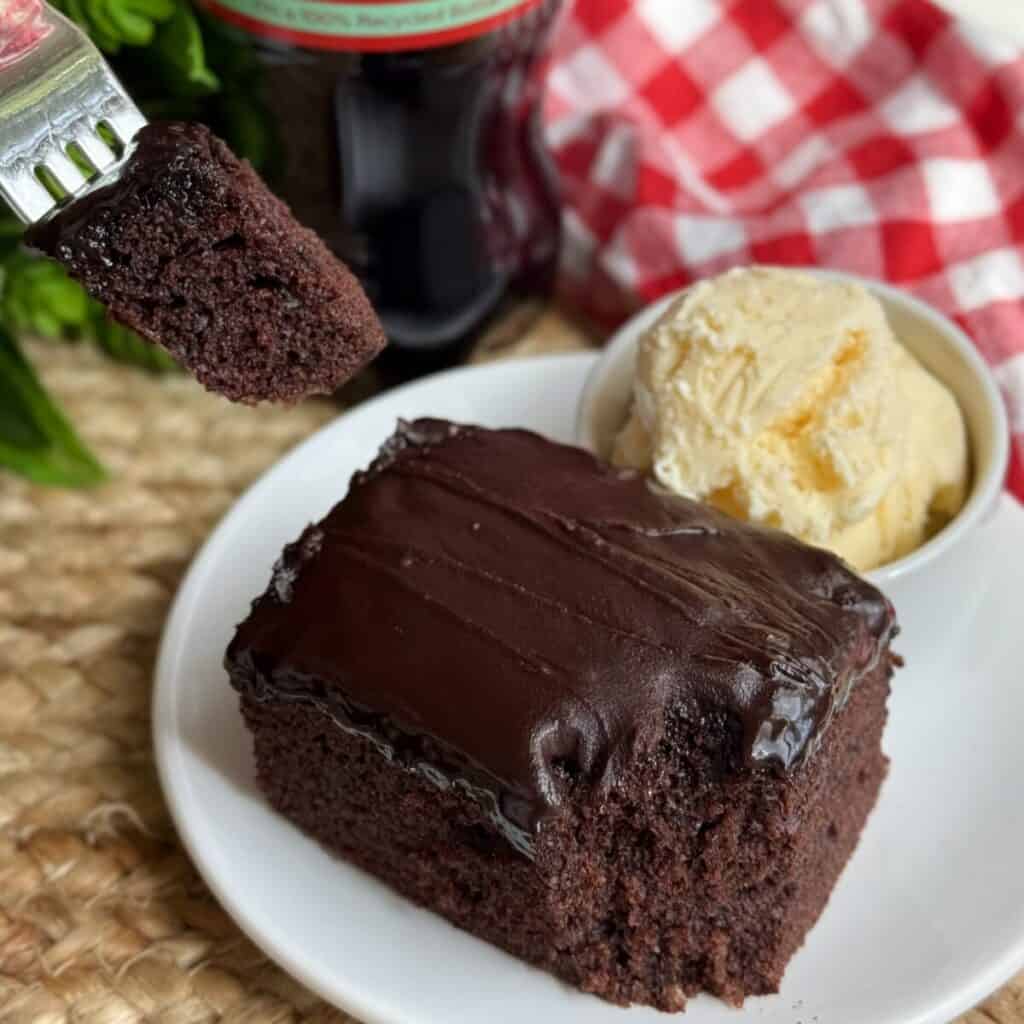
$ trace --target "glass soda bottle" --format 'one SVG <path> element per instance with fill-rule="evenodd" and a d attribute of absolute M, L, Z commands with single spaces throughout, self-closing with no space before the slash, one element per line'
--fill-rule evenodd
<path fill-rule="evenodd" d="M 542 83 L 539 67 L 560 0 L 203 0 L 207 12 L 248 36 L 265 70 L 265 95 L 283 142 L 285 166 L 278 189 L 300 219 L 318 232 L 361 278 L 390 338 L 384 366 L 409 377 L 456 361 L 471 340 L 502 313 L 528 299 L 547 296 L 553 287 L 560 240 L 560 214 L 556 179 L 545 149 L 540 118 Z"/>

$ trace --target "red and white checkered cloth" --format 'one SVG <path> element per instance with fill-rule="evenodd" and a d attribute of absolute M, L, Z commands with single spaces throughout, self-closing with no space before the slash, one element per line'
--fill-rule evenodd
<path fill-rule="evenodd" d="M 610 326 L 641 304 L 698 278 L 740 263 L 812 264 L 854 271 L 903 286 L 959 321 L 995 368 L 1009 403 L 1015 439 L 1010 488 L 1024 499 L 1024 46 L 959 21 L 925 0 L 576 0 L 556 38 L 546 121 L 567 199 L 564 276 L 570 297 Z"/>

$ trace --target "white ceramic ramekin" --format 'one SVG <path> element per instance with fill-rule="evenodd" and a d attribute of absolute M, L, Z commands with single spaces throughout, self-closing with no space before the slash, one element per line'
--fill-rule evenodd
<path fill-rule="evenodd" d="M 909 555 L 867 573 L 868 578 L 884 589 L 912 575 L 916 578 L 964 543 L 993 512 L 1003 487 L 1009 459 L 1009 431 L 1005 406 L 991 373 L 969 338 L 960 328 L 930 306 L 896 288 L 851 274 L 807 268 L 806 272 L 822 277 L 857 282 L 865 286 L 881 301 L 896 335 L 926 368 L 950 388 L 958 400 L 966 421 L 972 458 L 972 484 L 967 501 L 958 515 L 942 530 Z M 636 352 L 639 338 L 679 295 L 667 296 L 636 315 L 615 334 L 592 371 L 581 395 L 577 418 L 577 443 L 606 457 L 613 437 L 626 419 L 630 405 Z"/>

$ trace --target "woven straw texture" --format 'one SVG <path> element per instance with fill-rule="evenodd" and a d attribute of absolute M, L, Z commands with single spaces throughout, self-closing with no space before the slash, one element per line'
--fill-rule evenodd
<path fill-rule="evenodd" d="M 0 474 L 0 1021 L 4 1024 L 164 1024 L 352 1022 L 352 1018 L 328 1007 L 271 963 L 242 935 L 209 894 L 175 838 L 156 780 L 149 731 L 151 675 L 161 627 L 177 584 L 197 546 L 242 488 L 279 455 L 336 414 L 337 408 L 321 401 L 290 410 L 245 409 L 212 398 L 186 379 L 156 379 L 107 363 L 84 348 L 58 348 L 30 345 L 29 353 L 115 475 L 111 483 L 91 493 L 54 492 Z M 549 315 L 525 341 L 510 347 L 493 337 L 479 359 L 583 347 L 584 336 Z M 1024 975 L 967 1017 L 964 1024 L 1024 1024 Z"/>

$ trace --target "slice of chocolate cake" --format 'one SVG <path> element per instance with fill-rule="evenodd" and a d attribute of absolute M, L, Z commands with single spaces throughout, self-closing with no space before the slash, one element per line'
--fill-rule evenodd
<path fill-rule="evenodd" d="M 358 281 L 315 234 L 295 221 L 286 205 L 274 196 L 247 162 L 238 160 L 225 144 L 200 125 L 167 123 L 147 125 L 138 134 L 135 148 L 118 180 L 86 195 L 27 233 L 28 244 L 59 260 L 119 320 L 165 348 L 211 390 L 237 401 L 296 400 L 312 394 L 333 392 L 385 346 L 384 333 Z"/>
<path fill-rule="evenodd" d="M 893 608 L 880 593 L 828 553 L 654 489 L 635 473 L 609 468 L 586 453 L 522 431 L 494 431 L 425 419 L 402 425 L 367 472 L 356 474 L 347 497 L 289 548 L 230 646 L 226 662 L 254 740 L 260 783 L 274 807 L 331 848 L 466 929 L 584 989 L 619 1003 L 644 1002 L 672 1011 L 702 989 L 738 1004 L 747 995 L 776 991 L 787 962 L 818 917 L 874 803 L 888 764 L 880 748 L 892 664 Z"/>

